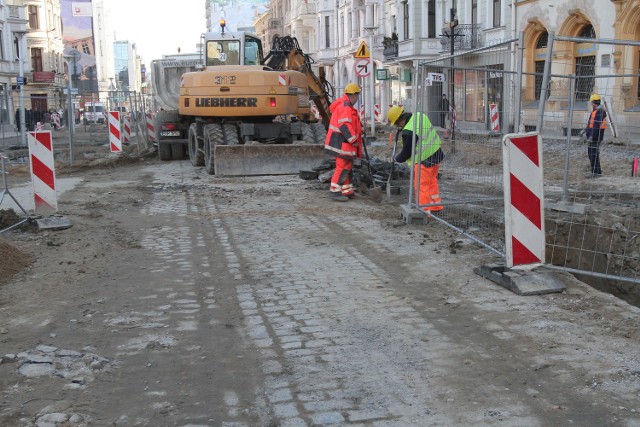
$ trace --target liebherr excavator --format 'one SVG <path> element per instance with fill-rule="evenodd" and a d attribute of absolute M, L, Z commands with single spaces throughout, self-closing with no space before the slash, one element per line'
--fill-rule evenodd
<path fill-rule="evenodd" d="M 244 32 L 224 32 L 219 33 L 204 33 L 202 47 L 202 65 L 200 70 L 183 74 L 180 83 L 178 110 L 181 120 L 188 121 L 188 153 L 193 166 L 204 166 L 208 173 L 222 175 L 256 175 L 289 174 L 316 166 L 322 162 L 324 141 L 329 122 L 329 107 L 333 94 L 333 89 L 323 76 L 317 77 L 311 68 L 311 58 L 300 49 L 296 38 L 284 37 L 275 40 L 272 50 L 264 57 L 260 38 Z M 311 112 L 311 104 L 318 110 L 319 120 Z"/>

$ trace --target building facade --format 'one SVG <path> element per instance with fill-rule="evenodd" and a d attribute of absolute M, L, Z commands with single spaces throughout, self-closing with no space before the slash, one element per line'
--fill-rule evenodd
<path fill-rule="evenodd" d="M 524 111 L 522 117 L 525 127 L 530 130 L 535 124 L 545 61 L 547 39 L 551 33 L 567 37 L 640 41 L 640 0 L 322 0 L 303 2 L 295 0 L 274 0 L 266 13 L 259 18 L 256 29 L 267 45 L 274 36 L 289 35 L 297 37 L 303 49 L 314 58 L 338 93 L 351 81 L 362 85 L 368 97 L 373 77 L 373 96 L 382 116 L 391 104 L 412 105 L 413 78 L 418 64 L 452 54 L 461 55 L 455 66 L 453 94 L 445 84 L 438 93 L 431 93 L 430 108 L 434 108 L 444 92 L 456 108 L 458 119 L 468 122 L 470 128 L 487 129 L 489 104 L 505 105 L 515 102 L 514 78 L 505 75 L 504 71 L 514 72 L 517 68 L 517 51 L 511 46 L 499 48 L 510 52 L 506 60 L 496 61 L 495 52 L 485 52 L 481 48 L 524 37 L 524 60 L 523 69 L 525 73 L 520 94 Z M 630 123 L 635 121 L 636 110 L 640 111 L 640 78 L 636 77 L 640 66 L 640 49 L 636 46 L 583 43 L 557 43 L 552 56 L 553 72 L 577 75 L 576 99 L 584 110 L 591 92 L 598 91 L 608 99 L 621 122 Z M 561 121 L 566 119 L 567 84 L 553 78 L 548 89 L 551 95 L 550 107 Z M 354 53 L 363 41 L 369 45 L 371 77 L 361 78 L 356 74 Z M 621 74 L 625 77 L 591 78 L 586 76 Z M 516 120 L 512 117 L 501 124 L 503 129 L 514 124 Z M 385 70 L 379 77 L 389 76 L 389 80 L 377 80 L 377 69 Z M 315 22 L 308 18 L 313 4 L 315 8 Z"/>

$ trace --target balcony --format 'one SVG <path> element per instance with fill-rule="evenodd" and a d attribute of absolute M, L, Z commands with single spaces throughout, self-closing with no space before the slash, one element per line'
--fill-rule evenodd
<path fill-rule="evenodd" d="M 483 44 L 481 38 L 481 24 L 459 24 L 454 30 L 454 38 L 455 36 L 454 47 L 454 51 L 466 50 L 470 50 L 483 47 Z M 450 47 L 450 41 L 451 29 L 446 27 L 442 29 L 442 36 L 440 37 L 440 41 L 443 51 L 449 51 Z"/>
<path fill-rule="evenodd" d="M 394 34 L 390 37 L 384 37 L 382 44 L 383 44 L 383 56 L 385 60 L 396 58 L 398 57 L 398 44 L 397 35 Z"/>
<path fill-rule="evenodd" d="M 277 30 L 281 28 L 282 24 L 282 20 L 277 18 L 273 18 L 268 20 L 268 28 Z"/>

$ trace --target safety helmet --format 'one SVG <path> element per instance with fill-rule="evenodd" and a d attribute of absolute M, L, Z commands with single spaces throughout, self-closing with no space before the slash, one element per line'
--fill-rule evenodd
<path fill-rule="evenodd" d="M 360 87 L 356 84 L 354 83 L 350 83 L 346 85 L 344 92 L 346 94 L 359 94 L 361 91 Z"/>
<path fill-rule="evenodd" d="M 393 106 L 388 110 L 387 114 L 387 118 L 392 125 L 393 125 L 404 112 L 403 108 L 399 106 Z"/>
<path fill-rule="evenodd" d="M 601 100 L 601 96 L 598 94 L 594 94 L 596 93 L 592 94 L 590 98 L 590 102 L 594 102 L 595 101 L 600 102 Z"/>

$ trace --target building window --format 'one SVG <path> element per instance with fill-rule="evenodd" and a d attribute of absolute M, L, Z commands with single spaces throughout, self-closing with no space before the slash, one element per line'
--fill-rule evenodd
<path fill-rule="evenodd" d="M 472 45 L 471 43 L 472 48 L 476 48 L 477 44 L 478 36 L 477 37 L 478 30 L 477 26 L 478 20 L 478 0 L 471 0 L 471 22 L 472 26 L 471 29 L 471 33 L 472 39 L 471 37 Z"/>
<path fill-rule="evenodd" d="M 325 32 L 325 48 L 330 48 L 331 46 L 331 35 L 330 22 L 330 18 L 329 16 L 325 16 L 324 28 Z"/>
<path fill-rule="evenodd" d="M 32 48 L 31 51 L 31 60 L 32 70 L 35 72 L 43 71 L 42 58 L 42 49 L 40 48 Z"/>
<path fill-rule="evenodd" d="M 410 37 L 409 32 L 409 8 L 408 1 L 404 1 L 403 4 L 403 16 L 404 36 L 404 40 L 409 40 Z"/>
<path fill-rule="evenodd" d="M 435 0 L 429 0 L 427 6 L 427 26 L 428 30 L 427 37 L 430 38 L 436 38 L 436 21 L 435 4 Z"/>
<path fill-rule="evenodd" d="M 42 49 L 38 47 L 35 47 L 31 49 L 31 69 L 34 71 L 44 71 L 42 68 Z"/>
<path fill-rule="evenodd" d="M 541 96 L 542 85 L 543 77 L 545 66 L 546 60 L 535 60 L 535 99 L 539 100 Z M 536 58 L 540 58 L 545 56 L 548 43 L 548 32 L 544 31 L 539 37 L 535 47 L 536 51 L 535 54 Z M 549 92 L 547 92 L 547 97 L 549 96 Z"/>
<path fill-rule="evenodd" d="M 1 42 L 4 38 L 4 35 L 2 30 L 0 30 L 0 61 L 5 59 L 4 48 L 3 43 L 1 43 Z"/>
<path fill-rule="evenodd" d="M 501 25 L 501 0 L 493 0 L 493 27 L 500 27 Z"/>
<path fill-rule="evenodd" d="M 595 72 L 596 58 L 593 43 L 576 43 L 574 55 L 576 56 L 575 61 L 576 88 L 575 101 L 587 101 L 592 93 L 595 83 Z M 588 38 L 592 39 L 596 37 L 595 31 L 592 25 L 586 25 L 580 32 L 578 37 L 583 38 Z"/>
<path fill-rule="evenodd" d="M 38 6 L 33 5 L 29 5 L 28 7 L 28 11 L 29 27 L 34 30 L 40 28 L 39 26 L 38 11 Z"/>

